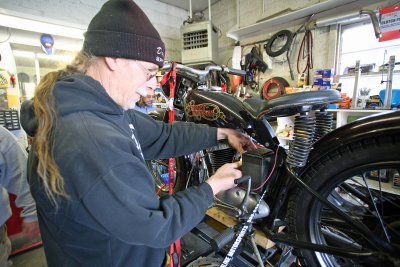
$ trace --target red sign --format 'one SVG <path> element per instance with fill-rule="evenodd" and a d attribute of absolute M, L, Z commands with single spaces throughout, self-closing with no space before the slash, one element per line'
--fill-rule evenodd
<path fill-rule="evenodd" d="M 379 12 L 381 17 L 380 24 L 381 29 L 382 33 L 382 37 L 378 40 L 381 42 L 395 39 L 400 38 L 400 4 L 397 5 L 381 9 Z"/>

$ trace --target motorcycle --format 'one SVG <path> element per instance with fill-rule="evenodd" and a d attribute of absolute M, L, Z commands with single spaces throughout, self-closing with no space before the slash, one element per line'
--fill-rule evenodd
<path fill-rule="evenodd" d="M 302 266 L 400 266 L 400 188 L 391 188 L 391 182 L 400 180 L 400 110 L 366 117 L 333 130 L 333 115 L 326 110 L 328 104 L 341 101 L 340 94 L 335 90 L 329 90 L 282 95 L 268 101 L 256 98 L 242 100 L 221 91 L 221 87 L 210 84 L 210 73 L 217 73 L 223 79 L 228 75 L 243 75 L 243 71 L 220 66 L 209 66 L 203 71 L 179 64 L 165 64 L 163 69 L 167 71 L 175 70 L 177 74 L 175 92 L 173 99 L 176 120 L 207 124 L 211 126 L 233 128 L 249 135 L 257 145 L 257 149 L 241 154 L 243 176 L 252 177 L 247 187 L 240 186 L 216 195 L 215 206 L 233 216 L 243 223 L 250 219 L 273 242 L 292 248 Z M 174 191 L 178 191 L 203 182 L 225 163 L 237 161 L 240 157 L 226 142 L 196 153 L 175 159 Z M 270 122 L 277 118 L 295 116 L 293 138 L 288 149 L 281 146 Z M 161 195 L 167 192 L 167 161 L 148 161 L 148 167 L 152 171 L 156 186 Z M 150 114 L 156 119 L 167 121 L 167 113 L 159 110 Z M 239 234 L 240 229 L 222 242 L 216 246 L 220 249 Z M 265 266 L 264 259 L 257 254 L 259 265 Z M 169 95 L 169 88 L 166 84 L 162 89 Z M 287 228 L 281 233 L 282 226 Z"/>

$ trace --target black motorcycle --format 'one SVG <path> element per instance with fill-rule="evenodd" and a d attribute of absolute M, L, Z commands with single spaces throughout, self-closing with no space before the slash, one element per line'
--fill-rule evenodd
<path fill-rule="evenodd" d="M 392 188 L 392 181 L 400 180 L 400 110 L 367 117 L 331 131 L 334 116 L 326 110 L 327 104 L 341 101 L 340 94 L 334 90 L 307 92 L 285 95 L 267 101 L 255 98 L 242 100 L 221 91 L 219 84 L 210 84 L 210 77 L 219 77 L 219 81 L 226 79 L 227 74 L 243 75 L 242 71 L 220 66 L 210 66 L 204 70 L 198 70 L 177 63 L 176 68 L 177 74 L 174 100 L 175 116 L 177 120 L 207 124 L 212 126 L 234 128 L 252 137 L 258 148 L 253 151 L 245 153 L 241 157 L 243 174 L 252 178 L 251 187 L 239 186 L 216 196 L 215 205 L 244 222 L 248 219 L 255 207 L 257 207 L 252 217 L 256 225 L 274 242 L 292 247 L 302 266 L 400 266 L 400 189 Z M 228 144 L 222 143 L 218 146 L 175 159 L 175 191 L 201 183 L 215 172 L 223 164 L 237 160 L 239 156 Z M 276 117 L 295 116 L 293 138 L 287 150 L 281 146 L 270 124 Z M 167 161 L 148 161 L 149 167 L 153 174 L 160 195 L 167 193 Z M 167 121 L 166 114 L 158 112 L 151 114 L 154 118 Z M 173 65 L 165 64 L 164 69 L 170 71 Z M 162 87 L 169 96 L 169 85 Z M 286 231 L 277 231 L 282 226 L 286 226 Z"/>

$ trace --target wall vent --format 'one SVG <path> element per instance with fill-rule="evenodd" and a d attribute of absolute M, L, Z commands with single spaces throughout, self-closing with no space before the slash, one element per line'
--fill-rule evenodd
<path fill-rule="evenodd" d="M 217 29 L 212 24 L 210 21 L 203 21 L 201 22 L 197 22 L 190 24 L 186 24 L 181 27 L 182 39 L 182 63 L 188 65 L 205 64 L 214 63 L 217 61 L 218 43 Z"/>

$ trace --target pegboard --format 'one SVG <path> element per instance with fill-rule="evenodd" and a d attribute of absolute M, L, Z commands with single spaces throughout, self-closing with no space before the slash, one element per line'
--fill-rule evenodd
<path fill-rule="evenodd" d="M 0 125 L 4 127 L 9 130 L 18 130 L 20 129 L 20 125 L 18 111 L 14 110 L 8 110 L 4 111 L 0 111 Z"/>

